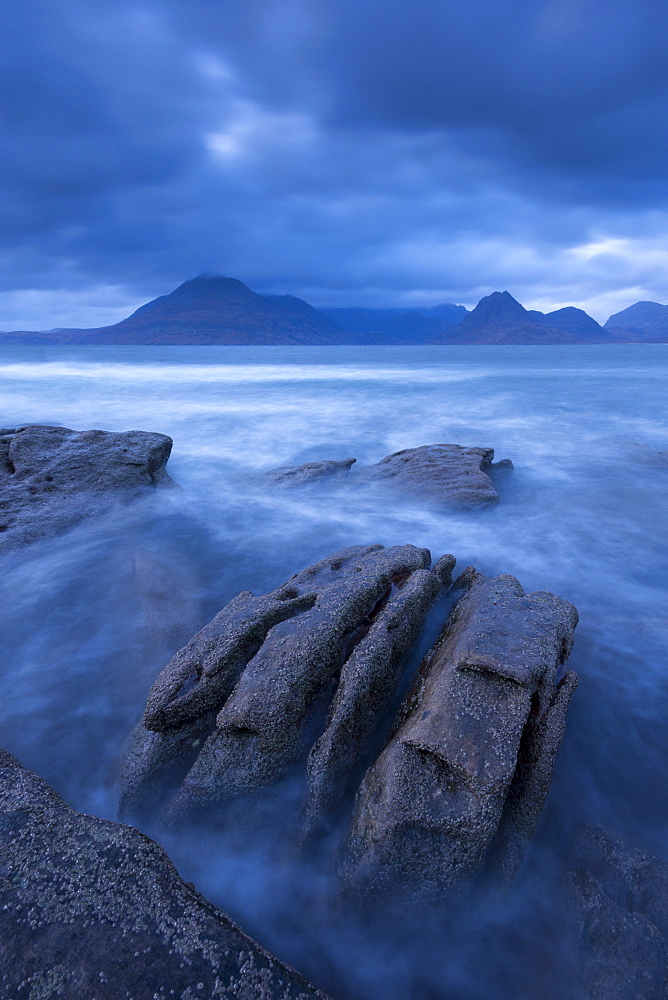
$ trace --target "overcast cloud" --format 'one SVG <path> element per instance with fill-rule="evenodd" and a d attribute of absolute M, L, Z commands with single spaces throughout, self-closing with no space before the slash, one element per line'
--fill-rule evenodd
<path fill-rule="evenodd" d="M 2 32 L 0 170 L 0 329 L 98 325 L 122 318 L 136 305 L 205 270 L 233 275 L 260 291 L 297 293 L 316 305 L 403 305 L 456 301 L 471 306 L 485 293 L 507 288 L 528 307 L 582 306 L 600 319 L 642 297 L 668 302 L 668 7 L 664 0 L 382 0 L 161 0 L 145 4 L 86 0 L 25 0 L 5 8 Z"/>

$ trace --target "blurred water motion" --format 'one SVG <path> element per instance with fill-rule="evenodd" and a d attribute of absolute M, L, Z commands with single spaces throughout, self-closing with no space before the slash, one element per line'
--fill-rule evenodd
<path fill-rule="evenodd" d="M 1 424 L 60 423 L 76 429 L 153 430 L 175 438 L 169 472 L 183 488 L 8 557 L 0 581 L 0 625 L 4 657 L 0 684 L 0 743 L 52 783 L 76 809 L 114 816 L 114 769 L 121 743 L 142 711 L 147 689 L 172 652 L 241 589 L 264 592 L 334 549 L 355 543 L 413 544 L 456 554 L 460 571 L 471 562 L 485 573 L 514 573 L 526 588 L 551 590 L 576 603 L 582 616 L 570 662 L 581 676 L 546 813 L 518 891 L 502 903 L 474 906 L 456 923 L 404 935 L 400 948 L 387 934 L 356 927 L 340 917 L 324 870 L 277 856 L 270 835 L 246 851 L 232 840 L 210 844 L 168 843 L 183 873 L 266 944 L 340 998 L 532 998 L 569 997 L 567 943 L 559 938 L 561 916 L 552 889 L 567 830 L 578 820 L 594 821 L 658 855 L 666 855 L 668 707 L 665 649 L 668 625 L 666 608 L 668 469 L 639 459 L 629 441 L 665 450 L 665 346 L 616 347 L 386 348 L 4 348 L 0 357 Z M 500 486 L 502 501 L 497 509 L 459 514 L 334 483 L 300 491 L 268 491 L 256 476 L 265 469 L 323 458 L 373 462 L 398 449 L 437 442 L 490 446 L 515 463 L 515 473 Z"/>

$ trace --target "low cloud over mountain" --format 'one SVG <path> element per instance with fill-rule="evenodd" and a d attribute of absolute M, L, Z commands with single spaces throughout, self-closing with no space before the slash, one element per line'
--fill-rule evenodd
<path fill-rule="evenodd" d="M 59 343 L 80 344 L 251 345 L 438 344 L 599 344 L 662 339 L 653 334 L 645 338 L 638 329 L 604 328 L 579 308 L 567 307 L 546 314 L 525 308 L 506 291 L 485 296 L 470 313 L 464 307 L 449 303 L 421 310 L 375 309 L 332 309 L 322 312 L 296 296 L 261 296 L 236 278 L 202 274 L 169 293 L 147 303 L 119 323 L 95 329 L 65 329 L 40 332 L 0 332 L 0 343 L 29 344 Z M 668 321 L 668 307 L 656 306 L 664 312 Z M 636 317 L 635 308 L 624 311 Z"/>
<path fill-rule="evenodd" d="M 27 0 L 7 6 L 0 39 L 4 99 L 0 188 L 0 329 L 99 325 L 200 271 L 224 270 L 265 294 L 291 293 L 323 308 L 346 306 L 409 309 L 443 302 L 474 303 L 497 288 L 512 288 L 520 300 L 546 311 L 573 302 L 601 320 L 636 299 L 665 300 L 668 268 L 668 76 L 666 10 L 662 0 L 608 3 L 605 7 L 555 0 L 455 1 L 299 3 L 295 0 L 248 0 L 244 5 L 198 0 L 95 4 L 87 0 Z M 105 288 L 109 304 L 104 318 L 92 308 Z"/>

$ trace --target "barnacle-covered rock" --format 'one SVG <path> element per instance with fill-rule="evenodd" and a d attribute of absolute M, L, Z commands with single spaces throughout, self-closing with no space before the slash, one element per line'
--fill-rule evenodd
<path fill-rule="evenodd" d="M 419 897 L 434 898 L 461 888 L 489 860 L 497 877 L 512 878 L 549 790 L 554 756 L 563 731 L 563 715 L 576 679 L 569 673 L 555 690 L 555 675 L 570 653 L 577 616 L 574 606 L 547 592 L 525 594 L 519 582 L 509 575 L 488 579 L 470 568 L 457 583 L 463 589 L 439 642 L 423 664 L 415 686 L 401 712 L 401 724 L 374 765 L 367 771 L 358 794 L 352 825 L 343 854 L 342 872 L 349 891 L 360 896 L 392 894 L 401 886 Z"/>
<path fill-rule="evenodd" d="M 557 676 L 570 652 L 578 613 L 571 604 L 547 592 L 526 593 L 510 575 L 488 579 L 469 567 L 450 590 L 454 556 L 444 556 L 431 568 L 431 553 L 413 546 L 375 546 L 347 548 L 302 571 L 271 593 L 256 597 L 246 591 L 233 600 L 165 667 L 149 694 L 144 716 L 127 745 L 121 780 L 122 813 L 183 823 L 203 818 L 233 826 L 242 822 L 244 802 L 251 809 L 296 776 L 301 812 L 293 838 L 305 845 L 322 835 L 351 827 L 340 852 L 340 870 L 349 898 L 382 898 L 386 892 L 406 892 L 419 900 L 457 892 L 480 872 L 505 885 L 515 876 L 547 795 L 576 675 Z M 402 705 L 400 699 L 425 643 L 426 624 L 435 635 L 450 606 L 451 613 L 434 648 L 427 654 Z"/>
<path fill-rule="evenodd" d="M 0 749 L 0 997 L 122 998 L 149 1000 L 157 996 L 219 1000 L 234 997 L 262 1000 L 326 1000 L 325 996 L 293 970 L 274 958 L 193 888 L 183 882 L 162 848 L 134 829 L 74 812 L 44 780 L 21 766 L 8 752 Z"/>

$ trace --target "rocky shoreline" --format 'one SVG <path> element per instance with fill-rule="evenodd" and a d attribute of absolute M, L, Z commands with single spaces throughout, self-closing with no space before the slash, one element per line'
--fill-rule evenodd
<path fill-rule="evenodd" d="M 240 592 L 176 653 L 154 681 L 142 718 L 127 742 L 121 766 L 119 811 L 124 821 L 212 836 L 225 825 L 251 829 L 268 801 L 290 783 L 294 809 L 284 835 L 288 849 L 305 856 L 326 840 L 342 905 L 355 912 L 390 906 L 426 912 L 452 901 L 462 906 L 475 887 L 504 894 L 516 878 L 545 803 L 577 678 L 566 666 L 579 616 L 573 605 L 548 591 L 527 592 L 510 575 L 486 576 L 469 566 L 455 576 L 456 559 L 407 544 L 355 546 L 330 554 L 265 595 Z M 137 829 L 74 812 L 45 781 L 26 769 L 7 751 L 0 751 L 1 996 L 118 998 L 305 1000 L 325 995 L 245 935 L 229 918 L 181 880 L 164 851 Z M 165 471 L 173 442 L 163 434 L 116 433 L 31 425 L 0 432 L 0 555 L 66 532 L 77 524 L 174 484 Z M 668 925 L 668 866 L 595 829 L 581 828 L 563 873 L 579 950 L 577 1000 L 666 997 Z M 406 450 L 352 473 L 353 458 L 274 470 L 265 479 L 267 489 L 335 481 L 409 493 L 446 507 L 469 508 L 478 516 L 500 500 L 493 474 L 512 471 L 512 462 L 493 463 L 493 449 L 441 444 Z M 437 638 L 427 640 L 427 622 L 438 621 Z"/>

